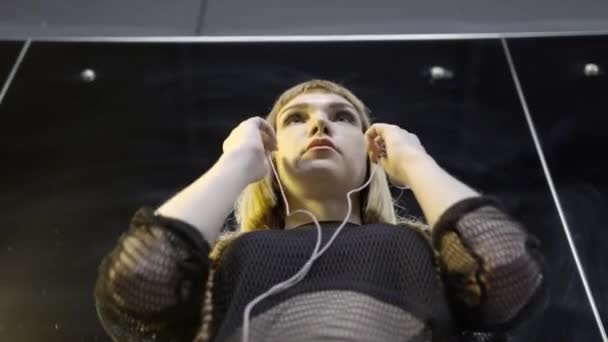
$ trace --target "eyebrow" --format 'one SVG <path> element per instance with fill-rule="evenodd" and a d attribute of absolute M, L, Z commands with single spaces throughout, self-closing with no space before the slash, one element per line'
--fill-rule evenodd
<path fill-rule="evenodd" d="M 351 104 L 343 102 L 332 102 L 327 105 L 330 109 L 346 108 L 350 108 L 353 109 L 356 114 L 356 109 Z M 308 108 L 313 106 L 309 103 L 303 102 L 304 103 L 299 103 L 288 107 L 284 109 L 280 112 L 278 118 L 276 119 L 280 118 L 281 114 L 289 110 L 299 108 Z"/>

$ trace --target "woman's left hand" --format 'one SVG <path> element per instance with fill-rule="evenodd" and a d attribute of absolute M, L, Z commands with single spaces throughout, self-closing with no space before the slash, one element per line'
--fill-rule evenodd
<path fill-rule="evenodd" d="M 427 153 L 417 136 L 395 125 L 380 123 L 376 123 L 371 125 L 365 134 L 369 156 L 375 162 L 379 162 L 389 177 L 391 181 L 397 185 L 411 187 L 410 183 L 407 176 L 407 168 L 412 165 L 421 161 L 425 161 L 432 159 Z"/>

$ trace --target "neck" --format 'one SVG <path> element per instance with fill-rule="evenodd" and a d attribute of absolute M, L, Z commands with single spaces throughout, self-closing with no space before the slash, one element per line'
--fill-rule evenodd
<path fill-rule="evenodd" d="M 304 213 L 292 213 L 297 210 L 306 210 L 312 213 L 318 221 L 343 221 L 348 212 L 348 204 L 345 196 L 338 197 L 308 198 L 289 196 L 287 197 L 292 215 L 285 218 L 285 229 L 290 229 L 305 224 L 314 223 L 313 218 Z M 351 213 L 347 221 L 356 224 L 361 225 L 359 193 L 354 193 L 351 195 L 352 205 Z"/>

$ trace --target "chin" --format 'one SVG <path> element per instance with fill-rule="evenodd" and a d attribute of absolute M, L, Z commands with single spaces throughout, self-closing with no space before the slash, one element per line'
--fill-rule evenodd
<path fill-rule="evenodd" d="M 339 164 L 336 160 L 326 159 L 299 159 L 292 167 L 290 172 L 293 176 L 305 182 L 314 182 L 316 183 L 323 180 L 334 180 L 340 177 L 343 177 L 344 171 L 344 166 Z"/>
<path fill-rule="evenodd" d="M 342 163 L 338 160 L 331 158 L 323 159 L 302 159 L 298 161 L 293 174 L 302 188 L 312 192 L 318 195 L 325 193 L 326 194 L 338 192 L 346 190 L 350 190 L 357 186 L 352 185 L 354 174 L 349 172 L 350 168 Z"/>
<path fill-rule="evenodd" d="M 307 158 L 298 160 L 297 168 L 299 171 L 299 173 L 311 173 L 309 172 L 318 173 L 344 173 L 345 165 L 335 158 Z"/>

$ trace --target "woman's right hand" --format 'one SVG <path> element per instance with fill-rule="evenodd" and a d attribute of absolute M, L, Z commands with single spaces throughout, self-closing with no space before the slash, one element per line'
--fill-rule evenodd
<path fill-rule="evenodd" d="M 250 183 L 256 182 L 262 179 L 271 171 L 266 154 L 277 149 L 277 142 L 275 132 L 269 123 L 264 119 L 260 117 L 252 117 L 243 121 L 236 127 L 231 132 L 227 138 L 223 142 L 223 154 L 234 157 L 241 162 L 244 162 L 247 167 L 245 171 L 249 179 Z"/>

